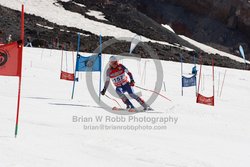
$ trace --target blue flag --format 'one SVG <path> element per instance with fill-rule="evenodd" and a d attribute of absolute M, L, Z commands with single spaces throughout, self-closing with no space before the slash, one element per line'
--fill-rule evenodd
<path fill-rule="evenodd" d="M 196 75 L 192 75 L 194 76 L 187 78 L 189 77 L 186 77 L 182 76 L 182 87 L 189 87 L 197 85 L 196 84 Z"/>
<path fill-rule="evenodd" d="M 89 72 L 96 71 L 101 71 L 101 54 L 92 56 L 87 56 L 89 57 L 82 56 L 78 54 L 77 56 L 76 71 L 91 71 Z"/>

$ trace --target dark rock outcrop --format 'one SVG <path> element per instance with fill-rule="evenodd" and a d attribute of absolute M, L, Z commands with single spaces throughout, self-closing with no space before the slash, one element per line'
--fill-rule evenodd
<path fill-rule="evenodd" d="M 184 0 L 140 0 L 132 2 L 137 6 L 137 9 L 146 14 L 161 24 L 163 23 L 171 25 L 176 32 L 176 33 L 184 35 L 203 43 L 205 43 L 214 46 L 219 49 L 223 50 L 230 53 L 236 54 L 238 49 L 234 50 L 241 44 L 245 45 L 246 57 L 248 59 L 250 59 L 250 50 L 249 52 L 250 44 L 250 4 L 248 0 L 188 0 L 190 1 Z"/>

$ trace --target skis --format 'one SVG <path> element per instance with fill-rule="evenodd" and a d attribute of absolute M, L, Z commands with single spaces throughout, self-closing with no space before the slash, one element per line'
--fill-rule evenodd
<path fill-rule="evenodd" d="M 126 108 L 113 107 L 112 110 L 117 111 L 122 111 L 135 112 L 140 112 L 153 111 L 153 109 L 152 108 L 148 108 L 148 110 L 141 110 L 134 108 L 124 109 Z"/>
<path fill-rule="evenodd" d="M 137 112 L 139 111 L 133 108 L 126 109 L 126 108 L 113 107 L 112 110 L 117 111 L 124 111 L 133 112 Z"/>

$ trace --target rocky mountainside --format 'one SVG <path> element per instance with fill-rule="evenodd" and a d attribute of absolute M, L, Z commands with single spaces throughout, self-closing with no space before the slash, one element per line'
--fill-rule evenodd
<path fill-rule="evenodd" d="M 215 55 L 202 52 L 197 48 L 166 29 L 160 24 L 170 24 L 177 34 L 183 34 L 198 41 L 206 43 L 231 53 L 238 54 L 237 51 L 238 44 L 243 44 L 248 59 L 248 46 L 249 48 L 248 38 L 245 34 L 243 29 L 239 29 L 238 26 L 231 28 L 221 20 L 212 15 L 199 14 L 193 9 L 186 6 L 184 2 L 179 4 L 173 1 L 161 0 L 72 0 L 67 2 L 58 0 L 58 3 L 67 10 L 78 13 L 88 18 L 96 21 L 103 22 L 123 28 L 152 39 L 168 42 L 178 46 L 183 45 L 194 49 L 203 56 L 204 64 L 211 64 L 211 57 L 215 58 L 216 65 L 221 66 L 241 69 L 245 68 L 243 64 L 217 54 Z M 25 14 L 25 36 L 32 40 L 33 46 L 59 49 L 63 47 L 68 50 L 75 50 L 76 46 L 76 33 L 79 32 L 86 35 L 82 37 L 81 46 L 81 51 L 92 52 L 98 45 L 98 37 L 90 32 L 72 27 L 60 26 L 37 16 Z M 1 17 L 0 29 L 1 31 L 0 38 L 4 43 L 9 34 L 12 34 L 13 41 L 19 38 L 19 27 L 17 27 L 19 20 L 20 12 L 16 11 L 0 6 Z M 148 42 L 147 44 L 153 48 L 160 58 L 166 60 L 179 61 L 179 54 L 183 54 L 186 62 L 193 63 L 193 53 L 181 50 L 175 47 L 165 46 L 160 44 Z M 127 52 L 130 44 L 124 41 L 105 49 L 104 53 L 118 54 L 123 52 Z M 90 10 L 95 10 L 103 12 L 107 20 L 100 20 L 90 15 L 86 14 Z M 137 47 L 134 52 L 143 56 L 141 57 L 149 57 L 142 47 Z M 111 37 L 104 37 L 103 41 L 113 38 Z M 60 45 L 55 45 L 55 41 L 59 41 Z M 85 5 L 83 6 L 75 5 L 77 3 Z M 44 27 L 45 26 L 51 27 L 52 29 Z"/>
<path fill-rule="evenodd" d="M 148 29 L 152 28 L 151 33 L 143 32 L 145 24 L 141 24 L 137 16 L 141 14 L 144 14 L 158 23 L 157 28 L 162 24 L 167 24 L 171 26 L 177 34 L 186 36 L 219 49 L 233 54 L 237 54 L 239 45 L 243 46 L 247 55 L 248 60 L 250 57 L 249 53 L 250 43 L 250 0 L 193 0 L 189 1 L 183 0 L 111 0 L 95 0 L 91 1 L 85 0 L 74 0 L 77 2 L 87 4 L 88 8 L 93 9 L 100 10 L 105 13 L 105 15 L 108 19 L 122 27 L 133 30 L 133 31 L 143 35 L 150 35 L 152 39 L 154 37 L 153 31 L 157 32 L 158 39 L 164 39 L 164 34 L 152 24 Z M 124 12 L 129 13 L 126 17 L 122 13 Z M 139 14 L 133 14 L 133 11 L 139 12 Z M 116 6 L 115 10 L 113 10 L 112 6 Z M 129 16 L 134 19 L 128 18 Z"/>
<path fill-rule="evenodd" d="M 174 29 L 176 33 L 184 35 L 201 42 L 211 45 L 220 49 L 225 50 L 229 52 L 234 53 L 240 44 L 243 45 L 247 53 L 249 54 L 250 42 L 250 0 L 188 0 L 190 1 L 182 0 L 140 0 L 132 2 L 135 4 L 138 10 L 146 14 L 155 20 L 159 23 L 164 24 L 169 24 Z M 247 56 L 248 60 L 250 56 Z"/>

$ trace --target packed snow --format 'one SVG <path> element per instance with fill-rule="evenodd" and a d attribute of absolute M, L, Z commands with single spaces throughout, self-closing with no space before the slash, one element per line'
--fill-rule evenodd
<path fill-rule="evenodd" d="M 109 20 L 105 19 L 105 17 L 103 13 L 99 11 L 91 10 L 88 11 L 90 12 L 85 13 L 90 16 L 94 16 L 96 18 L 100 20 L 108 21 Z"/>
<path fill-rule="evenodd" d="M 161 25 L 170 31 L 174 33 L 175 33 L 173 29 L 171 28 L 172 27 L 166 24 L 163 24 Z"/>
<path fill-rule="evenodd" d="M 241 58 L 235 55 L 224 52 L 209 46 L 196 41 L 183 35 L 180 35 L 178 36 L 190 43 L 204 51 L 208 53 L 217 54 L 219 54 L 223 56 L 229 57 L 229 58 L 239 62 L 245 63 L 244 59 Z M 165 24 L 166 25 L 162 24 L 163 28 L 164 27 L 170 31 L 174 33 L 175 33 L 173 29 L 169 25 Z M 249 61 L 245 61 L 249 64 L 250 63 Z"/>
<path fill-rule="evenodd" d="M 0 166 L 9 167 L 15 166 L 22 167 L 60 167 L 77 166 L 106 167 L 116 166 L 125 167 L 129 166 L 136 167 L 161 167 L 172 166 L 181 167 L 185 166 L 196 167 L 220 167 L 224 166 L 231 167 L 246 167 L 250 162 L 250 142 L 249 103 L 250 75 L 248 71 L 221 68 L 215 67 L 215 107 L 196 104 L 194 87 L 184 89 L 184 97 L 181 96 L 181 89 L 180 64 L 176 62 L 161 61 L 164 76 L 163 80 L 166 85 L 166 91 L 159 92 L 172 100 L 171 102 L 159 96 L 151 106 L 156 110 L 151 112 L 132 115 L 119 115 L 113 114 L 100 107 L 91 97 L 87 87 L 85 73 L 79 74 L 79 80 L 76 84 L 76 91 L 73 101 L 71 98 L 72 82 L 59 79 L 61 66 L 61 59 L 62 51 L 45 49 L 29 48 L 24 48 L 23 70 L 19 132 L 18 136 L 14 139 L 14 132 L 18 81 L 17 77 L 0 77 L 0 99 L 1 103 L 0 118 Z M 153 90 L 157 72 L 153 60 L 149 59 L 143 59 L 139 61 L 128 57 L 120 61 L 133 73 L 136 85 Z M 208 96 L 212 94 L 211 71 L 211 66 L 203 66 L 202 72 L 205 77 L 201 93 Z M 114 129 L 122 126 L 143 127 L 157 128 L 153 130 L 124 130 Z M 67 66 L 69 72 L 73 72 L 72 52 L 67 52 L 68 57 Z M 93 73 L 93 80 L 95 91 L 98 91 L 99 73 Z M 140 93 L 146 101 L 152 93 L 135 88 L 136 93 Z M 226 69 L 227 73 L 221 97 L 217 94 L 219 87 L 221 91 L 222 77 Z M 111 106 L 116 106 L 115 102 L 103 96 L 102 101 Z M 194 65 L 190 64 L 184 64 L 184 72 L 189 73 Z M 103 70 L 106 66 L 109 55 L 103 55 Z M 82 117 L 86 118 L 84 122 L 77 122 L 73 119 Z M 103 116 L 103 120 L 99 123 L 95 119 L 99 116 Z M 112 97 L 122 104 L 121 100 L 108 93 L 106 94 Z M 159 121 L 153 124 L 152 118 Z M 145 79 L 145 83 L 141 80 L 144 74 Z M 99 129 L 89 130 L 90 127 Z M 158 120 L 165 119 L 165 123 Z M 91 54 L 81 53 L 86 56 Z M 137 104 L 133 99 L 133 104 Z M 106 130 L 101 129 L 106 126 Z"/>
<path fill-rule="evenodd" d="M 39 24 L 40 23 L 35 24 L 40 27 L 41 27 L 52 30 L 53 29 L 55 28 L 51 27 Z"/>
<path fill-rule="evenodd" d="M 74 2 L 73 3 L 81 7 L 87 7 L 85 5 Z"/>
<path fill-rule="evenodd" d="M 178 35 L 182 38 L 192 44 L 205 51 L 209 53 L 216 54 L 216 53 L 221 55 L 224 56 L 229 57 L 231 59 L 235 60 L 239 62 L 245 63 L 244 59 L 242 59 L 242 58 L 228 53 L 221 51 L 218 50 L 206 45 L 196 41 L 185 36 L 181 35 Z M 249 64 L 250 62 L 248 61 L 245 62 Z"/>

